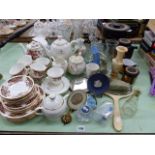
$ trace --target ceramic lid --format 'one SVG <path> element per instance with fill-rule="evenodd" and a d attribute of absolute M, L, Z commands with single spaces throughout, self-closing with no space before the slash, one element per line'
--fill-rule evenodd
<path fill-rule="evenodd" d="M 74 55 L 70 57 L 69 60 L 73 63 L 77 63 L 78 64 L 83 62 L 84 60 L 82 56 L 78 56 Z"/>
<path fill-rule="evenodd" d="M 39 42 L 35 41 L 33 41 L 27 45 L 27 48 L 30 50 L 41 50 L 42 48 Z"/>
<path fill-rule="evenodd" d="M 137 64 L 135 62 L 130 59 L 123 59 L 123 64 L 126 66 L 135 66 Z"/>
<path fill-rule="evenodd" d="M 51 94 L 45 98 L 43 104 L 45 109 L 47 109 L 53 111 L 58 109 L 62 106 L 63 102 L 64 101 L 62 96 L 54 94 Z"/>
<path fill-rule="evenodd" d="M 11 67 L 10 71 L 9 69 L 9 74 L 11 75 L 15 75 L 19 73 L 24 69 L 24 65 L 20 63 L 18 63 Z"/>
<path fill-rule="evenodd" d="M 60 36 L 59 34 L 58 39 L 55 40 L 52 44 L 52 45 L 59 46 L 63 46 L 69 43 L 68 42 L 68 41 L 64 39 L 63 39 L 61 35 Z"/>
<path fill-rule="evenodd" d="M 64 74 L 64 70 L 62 68 L 58 67 L 54 67 L 50 68 L 47 72 L 47 75 L 53 78 L 57 78 L 62 76 Z"/>
<path fill-rule="evenodd" d="M 39 71 L 41 72 L 46 70 L 46 66 L 42 64 L 38 63 L 34 63 L 30 65 L 30 67 L 32 70 Z"/>

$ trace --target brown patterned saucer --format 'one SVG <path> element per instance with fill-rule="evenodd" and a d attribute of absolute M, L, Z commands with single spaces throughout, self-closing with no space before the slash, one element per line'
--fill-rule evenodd
<path fill-rule="evenodd" d="M 7 101 L 11 101 L 15 100 L 20 99 L 29 94 L 30 94 L 34 86 L 34 82 L 32 78 L 28 76 L 24 75 L 18 75 L 20 76 L 15 76 L 9 79 L 9 80 L 2 84 L 1 88 L 0 89 L 0 95 L 3 100 Z"/>
<path fill-rule="evenodd" d="M 38 96 L 34 101 L 33 107 L 29 110 L 24 113 L 20 114 L 13 114 L 5 110 L 4 108 L 4 111 L 2 107 L 0 110 L 0 115 L 10 121 L 14 123 L 22 123 L 30 119 L 31 119 L 36 116 L 36 112 L 35 109 L 40 106 L 42 102 L 45 95 L 42 89 L 42 88 L 39 87 L 39 92 Z M 0 108 L 1 106 L 3 107 L 2 103 L 0 103 Z"/>
<path fill-rule="evenodd" d="M 36 89 L 35 90 L 36 92 L 32 94 L 36 94 L 32 97 L 34 98 L 29 98 L 28 102 L 23 101 L 23 104 L 21 101 L 21 104 L 15 105 L 10 105 L 4 102 L 2 102 L 2 104 L 5 110 L 13 114 L 20 114 L 32 109 L 33 105 L 34 107 L 37 100 L 38 99 L 40 94 L 40 90 L 39 86 L 35 86 Z"/>

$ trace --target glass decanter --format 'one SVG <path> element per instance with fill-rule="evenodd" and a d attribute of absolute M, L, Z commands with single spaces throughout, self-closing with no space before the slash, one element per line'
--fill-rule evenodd
<path fill-rule="evenodd" d="M 121 107 L 121 111 L 122 117 L 126 118 L 130 118 L 134 116 L 136 114 L 138 107 L 139 96 L 141 92 L 139 91 L 141 90 L 134 90 L 133 94 L 128 98 L 124 101 Z"/>

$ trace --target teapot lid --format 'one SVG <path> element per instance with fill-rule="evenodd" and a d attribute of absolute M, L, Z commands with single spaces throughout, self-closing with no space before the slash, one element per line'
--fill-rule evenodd
<path fill-rule="evenodd" d="M 60 34 L 58 37 L 58 39 L 56 39 L 53 43 L 54 45 L 59 46 L 65 46 L 63 45 L 68 44 L 68 41 L 64 39 L 63 38 Z"/>
<path fill-rule="evenodd" d="M 61 108 L 62 105 L 64 101 L 62 96 L 54 94 L 51 94 L 45 98 L 43 104 L 44 108 L 52 111 L 56 110 L 60 108 Z"/>
<path fill-rule="evenodd" d="M 40 49 L 41 47 L 40 43 L 36 41 L 33 40 L 31 43 L 27 44 L 27 48 L 33 50 Z"/>

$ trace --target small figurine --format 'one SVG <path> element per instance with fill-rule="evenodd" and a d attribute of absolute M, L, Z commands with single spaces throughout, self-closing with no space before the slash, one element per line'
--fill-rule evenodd
<path fill-rule="evenodd" d="M 61 121 L 62 121 L 64 125 L 68 124 L 72 121 L 72 117 L 69 111 L 68 113 L 62 116 Z"/>

